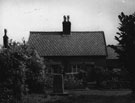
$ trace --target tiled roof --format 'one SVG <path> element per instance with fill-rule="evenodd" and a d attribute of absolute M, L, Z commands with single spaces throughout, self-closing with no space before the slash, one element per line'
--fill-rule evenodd
<path fill-rule="evenodd" d="M 107 59 L 118 59 L 118 55 L 113 48 L 112 48 L 108 46 L 107 45 L 107 50 L 108 54 Z"/>
<path fill-rule="evenodd" d="M 28 42 L 28 43 L 31 47 L 36 49 L 38 52 L 40 56 L 98 56 L 106 56 L 106 44 L 104 34 L 105 33 L 101 31 L 97 32 L 71 32 L 71 34 L 69 35 L 63 35 L 62 32 L 36 32 L 32 31 L 34 32 L 30 32 L 30 36 Z"/>

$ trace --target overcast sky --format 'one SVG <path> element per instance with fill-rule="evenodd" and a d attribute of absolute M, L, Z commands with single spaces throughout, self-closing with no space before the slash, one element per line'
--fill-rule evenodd
<path fill-rule="evenodd" d="M 126 14 L 131 14 L 135 12 L 135 0 L 0 0 L 0 44 L 4 44 L 2 39 L 4 34 L 4 28 L 6 28 L 7 29 L 9 38 L 17 41 L 21 41 L 24 36 L 24 40 L 28 40 L 30 30 L 31 31 L 62 31 L 62 27 L 63 15 L 70 15 L 70 20 L 72 24 L 71 26 L 71 30 L 74 31 L 104 31 L 106 39 L 107 44 L 114 44 L 118 43 L 114 40 L 114 35 L 115 37 L 117 30 L 118 25 L 119 27 L 119 21 L 118 16 L 122 11 Z"/>

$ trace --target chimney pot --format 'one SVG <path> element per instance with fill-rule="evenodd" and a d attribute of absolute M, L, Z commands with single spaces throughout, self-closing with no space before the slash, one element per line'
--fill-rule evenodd
<path fill-rule="evenodd" d="M 70 17 L 68 14 L 67 19 L 68 22 L 70 18 Z"/>
<path fill-rule="evenodd" d="M 7 31 L 8 30 L 4 29 L 4 34 L 7 35 Z"/>
<path fill-rule="evenodd" d="M 8 41 L 7 30 L 5 28 L 4 31 L 3 42 L 4 48 L 7 48 L 8 46 Z"/>
<path fill-rule="evenodd" d="M 63 19 L 64 17 L 64 22 L 66 22 L 66 16 L 64 14 Z"/>

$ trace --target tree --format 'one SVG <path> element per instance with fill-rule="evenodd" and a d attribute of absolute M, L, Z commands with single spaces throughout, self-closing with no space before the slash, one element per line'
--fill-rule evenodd
<path fill-rule="evenodd" d="M 44 59 L 40 57 L 36 51 L 34 50 L 32 50 L 31 55 L 32 55 L 28 60 L 26 64 L 27 69 L 26 74 L 26 84 L 28 85 L 29 91 L 30 92 L 32 93 L 33 92 L 35 93 L 44 92 L 44 84 L 45 74 L 45 70 Z"/>
<path fill-rule="evenodd" d="M 34 49 L 31 49 L 23 40 L 23 43 L 12 42 L 12 39 L 9 44 L 8 48 L 2 48 L 1 52 L 0 53 L 0 103 L 15 103 L 22 100 L 22 98 L 26 89 L 26 86 L 30 87 L 29 84 L 30 83 L 25 82 L 31 78 L 37 78 L 39 79 L 34 79 L 32 83 L 43 78 L 44 70 L 45 66 L 43 62 L 43 59 L 40 58 Z M 28 73 L 31 73 L 31 75 L 28 75 Z"/>
<path fill-rule="evenodd" d="M 120 21 L 120 26 L 118 28 L 119 32 L 117 32 L 117 36 L 115 36 L 115 38 L 118 42 L 118 46 L 112 45 L 110 46 L 119 54 L 119 58 L 121 62 L 123 67 L 126 68 L 129 73 L 130 78 L 129 78 L 131 83 L 131 87 L 134 92 L 135 90 L 135 13 L 131 15 L 126 15 L 122 12 L 118 17 Z"/>

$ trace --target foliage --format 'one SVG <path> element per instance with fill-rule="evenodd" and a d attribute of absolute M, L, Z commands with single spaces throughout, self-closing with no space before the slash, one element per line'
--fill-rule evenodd
<path fill-rule="evenodd" d="M 78 79 L 74 76 L 70 74 L 70 75 L 65 77 L 64 80 L 64 88 L 67 89 L 80 89 L 84 88 L 83 81 L 83 79 Z"/>
<path fill-rule="evenodd" d="M 0 90 L 0 103 L 14 103 L 18 101 L 21 101 L 22 98 L 24 93 L 26 93 L 26 90 L 31 87 L 35 88 L 33 87 L 36 85 L 31 86 L 30 84 L 33 84 L 38 82 L 42 80 L 42 78 L 44 78 L 44 67 L 43 59 L 41 59 L 33 49 L 29 48 L 29 46 L 23 40 L 23 43 L 13 42 L 11 40 L 8 48 L 2 48 L 1 52 L 0 53 Z M 31 82 L 27 82 L 30 80 L 32 80 Z M 26 88 L 27 87 L 29 88 Z"/>
<path fill-rule="evenodd" d="M 97 87 L 100 87 L 100 89 L 113 89 L 124 88 L 128 88 L 129 87 L 129 83 L 127 77 L 127 72 L 123 70 L 118 69 L 114 70 L 116 69 L 110 70 L 97 67 L 95 68 L 96 72 L 96 77 Z"/>
<path fill-rule="evenodd" d="M 46 74 L 45 77 L 44 82 L 45 86 L 44 84 L 45 89 L 52 89 L 53 87 L 53 75 L 49 74 Z"/>
<path fill-rule="evenodd" d="M 30 92 L 42 92 L 42 91 L 44 88 L 44 84 L 43 82 L 45 74 L 44 71 L 45 66 L 44 64 L 44 60 L 38 56 L 37 52 L 32 50 L 32 54 L 30 55 L 32 55 L 27 61 L 26 65 L 27 69 L 26 74 L 26 84 L 28 85 L 29 91 Z"/>
<path fill-rule="evenodd" d="M 120 21 L 120 26 L 118 27 L 119 31 L 118 33 L 117 31 L 117 36 L 115 36 L 115 39 L 118 41 L 118 45 L 120 46 L 116 46 L 112 45 L 110 46 L 115 49 L 115 51 L 119 54 L 119 58 L 123 64 L 124 67 L 128 69 L 129 72 L 135 72 L 133 68 L 132 70 L 132 67 L 135 67 L 134 65 L 135 55 L 135 13 L 131 15 L 125 15 L 123 12 L 118 16 Z"/>
<path fill-rule="evenodd" d="M 120 46 L 116 46 L 112 45 L 110 46 L 119 54 L 119 58 L 122 64 L 122 68 L 123 67 L 128 70 L 130 82 L 132 83 L 131 86 L 132 86 L 132 90 L 135 91 L 135 80 L 134 82 L 135 76 L 135 69 L 134 69 L 135 67 L 134 62 L 135 64 L 134 60 L 135 62 L 135 13 L 130 15 L 125 15 L 123 12 L 118 16 L 120 21 L 120 26 L 118 27 L 119 31 L 118 33 L 117 31 L 117 36 L 115 36 L 115 38 L 118 42 L 118 45 Z"/>

